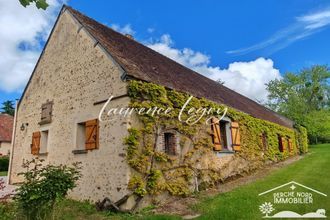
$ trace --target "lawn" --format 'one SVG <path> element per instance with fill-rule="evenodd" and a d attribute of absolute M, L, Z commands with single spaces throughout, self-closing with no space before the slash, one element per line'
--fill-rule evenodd
<path fill-rule="evenodd" d="M 0 176 L 7 176 L 7 171 L 0 171 Z"/>
<path fill-rule="evenodd" d="M 191 208 L 198 211 L 202 215 L 197 219 L 223 219 L 227 220 L 254 219 L 261 219 L 262 216 L 258 207 L 265 201 L 266 197 L 257 195 L 262 192 L 291 181 L 295 181 L 320 191 L 330 196 L 330 144 L 313 146 L 310 149 L 310 153 L 300 160 L 292 164 L 278 170 L 274 171 L 269 175 L 255 182 L 238 188 L 230 192 L 225 193 L 209 198 L 201 199 L 200 203 Z M 97 212 L 94 206 L 87 203 L 78 202 L 70 200 L 63 200 L 56 208 L 54 219 L 69 220 L 88 219 L 92 220 L 123 219 L 148 219 L 152 220 L 171 219 L 180 219 L 179 217 L 171 216 L 152 215 L 148 210 L 144 210 L 135 215 L 125 214 L 115 214 L 103 212 Z M 312 211 L 317 211 L 314 208 L 323 208 L 330 212 L 330 201 L 327 197 L 313 196 L 313 207 L 301 208 L 297 210 L 287 209 L 301 214 Z M 277 206 L 280 211 L 283 207 Z"/>
<path fill-rule="evenodd" d="M 261 219 L 261 214 L 258 208 L 264 201 L 264 198 L 258 194 L 275 187 L 291 181 L 295 181 L 320 191 L 330 196 L 330 144 L 320 145 L 310 147 L 310 154 L 307 155 L 302 159 L 286 167 L 276 171 L 264 178 L 253 183 L 236 189 L 230 192 L 206 199 L 196 206 L 195 208 L 203 214 L 199 219 L 224 219 L 228 220 L 233 219 Z M 330 200 L 326 197 L 318 197 L 313 202 L 313 206 L 326 209 L 330 213 Z M 301 214 L 312 210 L 301 209 L 296 211 Z"/>

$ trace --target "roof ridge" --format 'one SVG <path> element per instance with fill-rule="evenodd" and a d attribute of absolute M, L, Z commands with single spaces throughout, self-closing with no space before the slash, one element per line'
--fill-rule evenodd
<path fill-rule="evenodd" d="M 292 121 L 249 98 L 223 85 L 221 85 L 215 81 L 165 56 L 141 43 L 122 34 L 69 6 L 62 7 L 68 10 L 73 16 L 102 46 L 125 71 L 128 75 L 138 79 L 163 85 L 168 88 L 192 94 L 196 97 L 200 98 L 204 97 L 213 101 L 224 104 L 258 118 L 266 120 L 292 128 Z"/>
<path fill-rule="evenodd" d="M 0 116 L 8 116 L 13 117 L 13 116 L 7 113 L 1 112 L 0 111 Z"/>
<path fill-rule="evenodd" d="M 127 40 L 129 40 L 133 41 L 138 44 L 145 47 L 151 51 L 167 58 L 186 69 L 195 73 L 204 78 L 217 84 L 217 86 L 222 87 L 238 94 L 243 97 L 248 99 L 265 108 L 272 111 L 272 110 L 262 105 L 256 101 L 242 94 L 237 92 L 234 90 L 229 88 L 229 87 L 222 85 L 211 79 L 202 74 L 195 71 L 196 70 L 191 69 L 184 65 L 164 55 L 159 52 L 154 50 L 140 42 L 130 38 L 126 36 L 126 35 L 119 32 L 108 26 L 103 24 L 92 18 L 69 6 L 65 6 L 69 9 L 79 13 L 84 16 L 88 18 L 109 29 L 118 34 L 122 35 L 122 36 L 127 38 Z M 94 34 L 93 36 L 95 37 Z M 79 19 L 78 17 L 77 19 Z"/>

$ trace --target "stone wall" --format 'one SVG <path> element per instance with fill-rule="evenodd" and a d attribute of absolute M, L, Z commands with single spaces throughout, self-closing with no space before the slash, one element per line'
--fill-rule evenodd
<path fill-rule="evenodd" d="M 38 131 L 48 131 L 48 140 L 47 149 L 41 149 L 48 153 L 38 157 L 45 160 L 45 163 L 58 164 L 70 164 L 74 162 L 82 162 L 82 177 L 77 188 L 69 194 L 71 198 L 82 200 L 88 199 L 94 201 L 108 197 L 113 200 L 117 200 L 127 193 L 127 185 L 129 178 L 129 168 L 125 160 L 125 150 L 123 144 L 123 138 L 127 135 L 128 119 L 116 117 L 110 122 L 100 122 L 99 129 L 99 148 L 83 154 L 75 154 L 71 152 L 77 148 L 77 133 L 78 123 L 97 118 L 103 104 L 95 105 L 96 102 L 108 99 L 110 95 L 119 96 L 127 93 L 126 83 L 121 80 L 122 70 L 83 28 L 77 22 L 67 10 L 60 17 L 34 73 L 31 81 L 20 103 L 17 116 L 17 128 L 15 132 L 15 139 L 10 179 L 10 183 L 14 184 L 23 180 L 16 174 L 22 171 L 21 165 L 24 160 L 30 160 L 35 157 L 31 153 L 32 133 Z M 39 125 L 41 117 L 41 106 L 48 101 L 53 101 L 52 123 Z M 117 106 L 127 106 L 129 102 L 129 97 L 124 97 L 111 102 L 112 107 Z M 22 132 L 20 128 L 23 123 L 26 127 Z"/>
<path fill-rule="evenodd" d="M 10 142 L 0 142 L 0 155 L 8 155 L 10 154 L 11 144 Z"/>

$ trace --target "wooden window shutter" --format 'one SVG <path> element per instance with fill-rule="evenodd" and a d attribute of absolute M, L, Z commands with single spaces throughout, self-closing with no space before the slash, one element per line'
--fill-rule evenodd
<path fill-rule="evenodd" d="M 234 151 L 240 151 L 241 149 L 240 133 L 239 128 L 239 123 L 237 122 L 231 122 L 231 126 L 232 142 L 232 146 Z"/>
<path fill-rule="evenodd" d="M 284 152 L 285 150 L 285 138 L 280 136 L 279 136 L 278 140 L 279 138 L 279 148 L 280 152 Z"/>
<path fill-rule="evenodd" d="M 266 151 L 268 148 L 267 138 L 267 134 L 265 132 L 260 134 L 261 149 L 261 150 Z"/>
<path fill-rule="evenodd" d="M 289 152 L 293 151 L 292 141 L 289 137 L 288 142 L 288 148 Z"/>
<path fill-rule="evenodd" d="M 176 135 L 172 133 L 164 133 L 165 148 L 165 152 L 170 155 L 176 155 Z"/>
<path fill-rule="evenodd" d="M 287 144 L 286 138 L 284 137 L 281 138 L 282 141 L 283 151 L 286 151 L 288 147 Z"/>
<path fill-rule="evenodd" d="M 51 123 L 52 121 L 53 102 L 51 101 L 47 101 L 46 103 L 42 104 L 41 110 L 42 108 L 41 115 L 41 121 L 38 123 L 42 125 L 43 124 Z"/>
<path fill-rule="evenodd" d="M 214 150 L 218 151 L 222 150 L 221 141 L 220 127 L 220 123 L 219 123 L 220 121 L 216 118 L 212 118 L 211 121 L 212 125 L 211 123 L 212 135 L 212 141 L 214 145 Z"/>
<path fill-rule="evenodd" d="M 91 120 L 86 122 L 85 127 L 86 128 L 85 133 L 85 146 L 86 150 L 91 150 L 96 149 L 98 148 L 99 136 L 99 124 L 97 119 L 93 120 Z"/>
<path fill-rule="evenodd" d="M 40 146 L 41 132 L 34 132 L 32 135 L 31 153 L 31 154 L 36 155 L 38 155 L 40 150 Z"/>

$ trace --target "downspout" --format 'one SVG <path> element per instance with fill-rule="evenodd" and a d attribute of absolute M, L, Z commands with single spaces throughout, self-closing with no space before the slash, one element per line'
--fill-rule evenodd
<path fill-rule="evenodd" d="M 10 183 L 11 174 L 12 168 L 12 163 L 14 152 L 14 147 L 16 132 L 17 120 L 18 106 L 18 102 L 16 99 L 16 103 L 14 117 L 14 122 L 12 134 L 11 146 L 10 155 L 9 166 L 7 178 L 7 185 L 11 184 Z"/>

